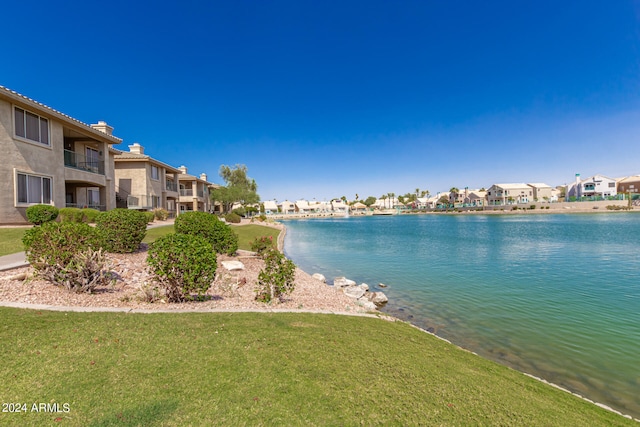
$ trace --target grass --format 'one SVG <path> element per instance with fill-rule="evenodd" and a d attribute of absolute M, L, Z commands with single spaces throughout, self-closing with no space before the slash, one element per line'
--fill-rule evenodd
<path fill-rule="evenodd" d="M 298 313 L 223 313 L 151 314 L 55 312 L 0 308 L 0 394 L 3 402 L 27 403 L 28 413 L 0 413 L 0 424 L 39 425 L 60 421 L 65 425 L 168 425 L 536 425 L 589 426 L 638 425 L 633 422 L 517 372 L 469 353 L 407 325 L 370 318 Z M 68 404 L 69 412 L 52 413 L 30 412 L 33 402 Z"/>
<path fill-rule="evenodd" d="M 238 236 L 238 243 L 239 249 L 251 250 L 251 244 L 255 239 L 256 237 L 271 236 L 276 243 L 279 232 L 280 230 L 270 227 L 252 224 L 239 226 L 233 226 L 233 230 Z M 159 237 L 174 232 L 174 228 L 173 225 L 149 228 L 143 242 L 150 243 L 154 241 Z"/>
<path fill-rule="evenodd" d="M 22 242 L 22 238 L 26 228 L 0 228 L 0 256 L 16 253 L 24 250 Z"/>

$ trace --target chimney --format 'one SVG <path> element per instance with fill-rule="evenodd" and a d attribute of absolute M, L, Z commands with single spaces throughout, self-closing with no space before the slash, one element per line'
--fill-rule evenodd
<path fill-rule="evenodd" d="M 98 121 L 98 123 L 96 124 L 91 124 L 90 127 L 94 129 L 104 133 L 112 137 L 113 127 L 109 126 L 105 121 Z"/>
<path fill-rule="evenodd" d="M 144 147 L 139 144 L 139 143 L 136 142 L 132 145 L 127 146 L 129 147 L 130 153 L 136 154 L 140 154 L 140 155 L 144 154 Z"/>
<path fill-rule="evenodd" d="M 576 197 L 580 198 L 582 195 L 582 189 L 580 185 L 580 174 L 578 173 L 577 172 L 575 176 L 576 180 L 576 185 L 575 187 Z"/>
<path fill-rule="evenodd" d="M 204 181 L 207 181 L 207 177 L 206 173 L 201 173 L 200 175 L 200 179 Z"/>
<path fill-rule="evenodd" d="M 178 168 L 181 172 L 181 174 L 187 174 L 187 168 L 183 165 Z"/>

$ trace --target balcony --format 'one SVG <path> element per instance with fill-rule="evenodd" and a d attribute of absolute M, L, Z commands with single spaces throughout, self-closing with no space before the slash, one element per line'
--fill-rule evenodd
<path fill-rule="evenodd" d="M 155 208 L 160 206 L 160 199 L 158 196 L 148 195 L 127 195 L 127 208 L 130 209 L 147 210 Z"/>
<path fill-rule="evenodd" d="M 180 189 L 180 196 L 193 196 L 193 189 Z"/>
<path fill-rule="evenodd" d="M 178 188 L 176 183 L 171 181 L 166 181 L 166 189 L 167 191 L 178 192 Z"/>
<path fill-rule="evenodd" d="M 64 150 L 64 165 L 68 167 L 97 174 L 101 175 L 105 175 L 105 168 L 104 161 L 90 158 L 88 160 L 83 154 L 77 153 L 73 151 L 68 150 Z"/>

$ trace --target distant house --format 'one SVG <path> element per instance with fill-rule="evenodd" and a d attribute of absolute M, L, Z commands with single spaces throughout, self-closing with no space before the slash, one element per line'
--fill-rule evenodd
<path fill-rule="evenodd" d="M 468 190 L 465 194 L 464 200 L 463 201 L 465 205 L 475 207 L 486 206 L 486 201 L 487 191 L 475 190 Z"/>
<path fill-rule="evenodd" d="M 533 189 L 533 201 L 543 202 L 547 202 L 558 201 L 556 196 L 554 201 L 553 188 L 547 184 L 541 183 L 528 183 L 527 185 Z"/>
<path fill-rule="evenodd" d="M 360 202 L 357 202 L 350 206 L 351 211 L 355 213 L 362 213 L 366 212 L 367 208 L 368 207 L 364 204 Z"/>
<path fill-rule="evenodd" d="M 572 184 L 568 186 L 566 193 L 566 197 L 568 201 L 582 198 L 599 199 L 605 198 L 617 195 L 617 184 L 615 179 L 598 174 L 582 180 L 580 178 L 580 174 L 576 174 L 576 181 Z"/>
<path fill-rule="evenodd" d="M 276 202 L 271 200 L 263 201 L 264 213 L 268 215 L 273 214 L 279 213 L 278 212 L 278 207 Z"/>
<path fill-rule="evenodd" d="M 640 175 L 633 175 L 635 176 L 630 176 L 623 178 L 617 182 L 617 192 L 625 194 L 629 193 L 633 194 L 636 193 L 636 194 L 640 193 Z"/>
<path fill-rule="evenodd" d="M 286 214 L 294 214 L 296 211 L 295 204 L 288 200 L 286 200 L 278 204 L 278 208 L 279 208 L 281 213 Z"/>
<path fill-rule="evenodd" d="M 0 151 L 2 158 L 0 165 L 0 224 L 27 224 L 26 209 L 35 204 L 48 204 L 58 207 L 88 207 L 107 211 L 116 207 L 114 184 L 114 150 L 110 147 L 123 141 L 112 135 L 113 128 L 101 121 L 91 126 L 4 87 L 0 85 Z"/>
<path fill-rule="evenodd" d="M 144 147 L 137 143 L 129 146 L 129 152 L 119 151 L 114 157 L 115 164 L 116 196 L 118 204 L 129 209 L 143 210 L 147 211 L 157 208 L 165 208 L 169 213 L 170 217 L 174 217 L 177 213 L 179 204 L 178 177 L 180 170 L 144 154 Z"/>
<path fill-rule="evenodd" d="M 178 174 L 179 192 L 179 209 L 180 213 L 191 211 L 201 211 L 208 212 L 212 211 L 212 206 L 210 196 L 210 188 L 216 188 L 217 186 L 207 181 L 207 175 L 203 173 L 198 177 L 188 174 L 186 166 L 179 166 L 180 174 Z"/>
<path fill-rule="evenodd" d="M 533 199 L 533 188 L 526 184 L 522 183 L 507 183 L 505 184 L 493 184 L 487 191 L 487 197 L 488 205 L 493 206 L 497 206 L 517 204 L 530 203 Z"/>
<path fill-rule="evenodd" d="M 341 200 L 333 200 L 331 203 L 332 210 L 337 213 L 347 213 L 350 207 Z"/>
<path fill-rule="evenodd" d="M 306 200 L 299 200 L 295 202 L 295 206 L 296 212 L 306 214 L 310 213 L 314 211 Z"/>

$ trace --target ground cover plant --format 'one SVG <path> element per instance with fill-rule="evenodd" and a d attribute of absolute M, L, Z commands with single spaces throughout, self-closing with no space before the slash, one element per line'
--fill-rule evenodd
<path fill-rule="evenodd" d="M 486 425 L 638 426 L 636 423 L 500 365 L 481 358 L 407 325 L 370 318 L 298 313 L 168 313 L 148 314 L 56 312 L 0 308 L 0 394 L 4 402 L 29 403 L 27 413 L 0 412 L 1 425 L 50 425 L 57 421 L 66 426 L 107 425 Z M 61 411 L 52 413 L 30 411 L 33 402 L 57 403 Z"/>
<path fill-rule="evenodd" d="M 27 228 L 0 228 L 0 256 L 16 253 L 24 250 L 22 242 L 22 238 Z"/>
<path fill-rule="evenodd" d="M 271 238 L 276 243 L 280 230 L 276 228 L 253 224 L 237 226 L 232 227 L 233 231 L 238 235 L 238 245 L 240 249 L 249 250 L 253 250 L 252 245 L 255 240 L 264 237 Z"/>

